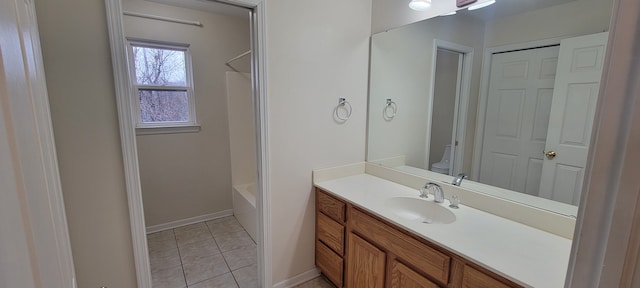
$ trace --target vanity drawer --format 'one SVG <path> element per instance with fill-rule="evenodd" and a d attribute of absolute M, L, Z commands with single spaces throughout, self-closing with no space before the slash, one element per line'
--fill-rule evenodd
<path fill-rule="evenodd" d="M 344 226 L 336 222 L 324 214 L 322 213 L 317 213 L 317 231 L 316 231 L 318 239 L 325 244 L 334 251 L 341 256 L 344 255 Z"/>
<path fill-rule="evenodd" d="M 369 239 L 381 247 L 385 247 L 388 251 L 396 255 L 397 257 L 414 266 L 439 282 L 446 285 L 449 279 L 451 257 L 434 249 L 396 229 L 354 208 L 350 209 L 349 220 L 351 224 L 351 229 L 361 235 Z"/>
<path fill-rule="evenodd" d="M 336 221 L 340 223 L 345 223 L 345 210 L 346 205 L 342 202 L 327 194 L 323 191 L 319 189 L 316 189 L 317 201 L 316 205 L 318 206 L 318 210 L 322 212 Z"/>
<path fill-rule="evenodd" d="M 337 287 L 342 287 L 343 283 L 343 259 L 324 244 L 316 239 L 316 253 L 315 258 L 316 265 L 329 280 Z"/>
<path fill-rule="evenodd" d="M 504 283 L 495 279 L 488 275 L 470 266 L 465 265 L 463 274 L 462 283 L 462 288 L 505 288 L 520 287 L 522 286 L 515 285 L 511 286 Z"/>

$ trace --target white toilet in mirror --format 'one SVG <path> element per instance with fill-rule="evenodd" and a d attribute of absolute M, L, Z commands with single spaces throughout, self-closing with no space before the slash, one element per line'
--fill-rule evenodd
<path fill-rule="evenodd" d="M 450 160 L 451 150 L 451 146 L 452 145 L 449 144 L 445 145 L 445 150 L 441 160 L 438 162 L 432 164 L 431 167 L 431 171 L 434 172 L 449 175 Z"/>

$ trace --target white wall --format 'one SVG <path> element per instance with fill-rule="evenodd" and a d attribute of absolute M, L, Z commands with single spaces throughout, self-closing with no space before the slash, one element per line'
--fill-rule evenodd
<path fill-rule="evenodd" d="M 500 18 L 486 23 L 485 46 L 489 47 L 516 43 L 520 43 L 563 36 L 566 37 L 576 36 L 608 31 L 609 27 L 612 10 L 613 0 L 576 0 L 568 3 L 522 13 L 508 17 Z"/>
<path fill-rule="evenodd" d="M 151 226 L 232 209 L 231 166 L 225 73 L 231 69 L 225 65 L 226 61 L 250 49 L 249 21 L 248 17 L 237 17 L 182 8 L 138 0 L 123 0 L 123 10 L 167 17 L 202 22 L 204 27 L 195 26 L 128 16 L 123 17 L 125 35 L 129 37 L 189 44 L 192 58 L 194 90 L 198 123 L 201 127 L 201 131 L 194 133 L 144 135 L 137 135 L 138 153 L 146 225 Z M 247 63 L 235 62 L 240 67 Z"/>
<path fill-rule="evenodd" d="M 0 277 L 4 286 L 9 287 L 35 288 L 39 277 L 32 267 L 37 265 L 37 259 L 32 258 L 35 249 L 29 243 L 33 242 L 33 237 L 29 230 L 27 215 L 28 208 L 24 203 L 24 187 L 19 175 L 20 168 L 14 159 L 19 155 L 15 150 L 15 142 L 12 135 L 7 131 L 9 125 L 3 120 L 11 116 L 4 113 L 9 109 L 4 105 L 7 101 L 0 101 L 0 140 L 0 179 L 4 185 L 0 194 L 0 229 L 11 232 L 0 234 L 0 270 Z M 4 94 L 6 85 L 4 69 L 0 60 L 0 93 Z M 0 94 L 1 100 L 6 100 L 5 95 Z"/>
<path fill-rule="evenodd" d="M 254 125 L 255 117 L 251 87 L 251 75 L 247 73 L 227 72 L 226 75 L 227 97 L 227 101 L 229 120 L 229 138 L 231 157 L 232 185 L 238 185 L 256 182 L 256 135 Z"/>
<path fill-rule="evenodd" d="M 371 0 L 328 0 L 322 1 L 304 0 L 267 1 L 267 44 L 268 62 L 267 71 L 269 111 L 269 154 L 273 249 L 273 279 L 276 283 L 314 268 L 314 245 L 315 209 L 311 173 L 315 169 L 364 161 L 367 101 L 367 75 L 371 9 Z M 353 105 L 353 113 L 350 120 L 343 124 L 336 123 L 331 116 L 340 96 L 345 98 Z"/>
<path fill-rule="evenodd" d="M 29 78 L 25 70 L 25 65 L 21 57 L 23 43 L 19 39 L 18 14 L 11 2 L 0 2 L 0 17 L 3 17 L 2 27 L 3 31 L 0 35 L 0 44 L 3 48 L 0 52 L 0 182 L 2 186 L 0 196 L 0 252 L 0 278 L 3 287 L 14 287 L 35 288 L 41 280 L 36 268 L 39 260 L 33 237 L 31 222 L 40 219 L 29 219 L 29 208 L 26 199 L 28 193 L 24 182 L 17 136 L 21 131 L 16 131 L 17 124 L 11 115 L 18 111 L 11 111 L 11 99 L 30 96 L 26 91 L 26 83 Z M 38 151 L 39 146 L 23 152 Z M 35 128 L 27 126 L 30 130 Z"/>
<path fill-rule="evenodd" d="M 376 34 L 372 37 L 369 114 L 369 127 L 367 159 L 373 160 L 406 155 L 408 165 L 425 168 L 426 139 L 427 141 L 428 97 L 431 87 L 434 39 L 444 40 L 474 48 L 474 61 L 472 69 L 471 91 L 469 99 L 467 130 L 467 141 L 472 141 L 475 130 L 475 122 L 481 63 L 482 48 L 484 41 L 484 24 L 475 18 L 455 16 L 458 18 L 440 17 L 431 19 L 390 31 Z M 383 120 L 382 113 L 386 98 L 391 98 L 398 104 L 398 113 L 392 121 Z M 465 158 L 471 157 L 471 149 L 466 149 Z"/>
<path fill-rule="evenodd" d="M 54 134 L 73 256 L 77 277 L 78 287 L 136 287 L 136 281 L 121 149 L 110 52 L 106 21 L 105 5 L 103 1 L 61 0 L 57 1 L 36 1 L 36 6 Z"/>

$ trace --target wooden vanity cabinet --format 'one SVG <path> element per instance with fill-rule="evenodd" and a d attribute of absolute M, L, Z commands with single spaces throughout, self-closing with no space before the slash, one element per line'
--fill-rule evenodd
<path fill-rule="evenodd" d="M 364 287 L 379 288 L 386 287 L 401 288 L 434 288 L 438 287 L 457 288 L 485 288 L 522 287 L 512 282 L 454 254 L 399 227 L 375 216 L 356 206 L 338 199 L 316 187 L 316 265 L 327 278 L 337 287 L 358 288 Z"/>
<path fill-rule="evenodd" d="M 345 233 L 346 204 L 339 200 L 316 188 L 316 242 L 315 261 L 316 265 L 322 272 L 328 280 L 338 287 L 343 287 L 344 272 Z"/>

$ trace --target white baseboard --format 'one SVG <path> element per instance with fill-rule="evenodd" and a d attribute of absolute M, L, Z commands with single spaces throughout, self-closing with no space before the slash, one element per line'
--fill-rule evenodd
<path fill-rule="evenodd" d="M 175 228 L 192 224 L 224 217 L 233 215 L 233 209 L 225 210 L 209 214 L 178 220 L 162 224 L 155 225 L 146 227 L 146 233 L 148 234 L 162 231 Z"/>
<path fill-rule="evenodd" d="M 297 275 L 293 277 L 280 282 L 274 285 L 273 288 L 289 288 L 308 281 L 313 279 L 319 276 L 320 274 L 320 270 L 316 268 L 313 268 L 313 269 L 302 273 Z"/>

